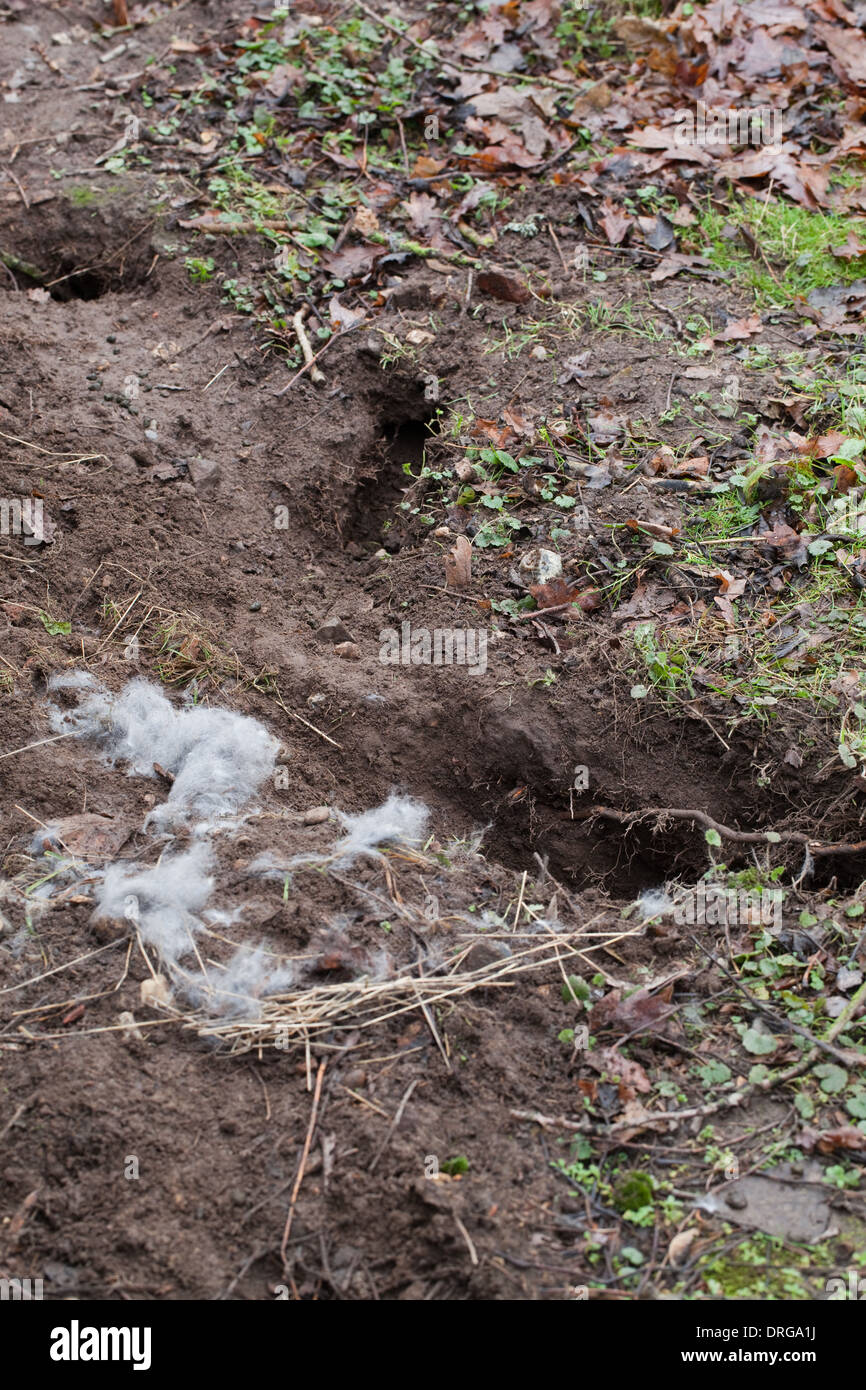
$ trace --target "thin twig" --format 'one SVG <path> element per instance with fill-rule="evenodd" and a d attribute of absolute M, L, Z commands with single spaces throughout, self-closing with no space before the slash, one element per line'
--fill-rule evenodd
<path fill-rule="evenodd" d="M 360 326 L 360 323 L 350 325 L 337 334 L 333 334 L 316 354 L 300 368 L 284 387 L 274 394 L 278 397 L 283 396 L 308 369 L 320 359 L 335 341 L 340 340 Z"/>
<path fill-rule="evenodd" d="M 317 1118 L 323 1080 L 327 1062 L 323 1059 L 319 1064 L 309 1124 L 296 1179 L 292 1192 L 280 1249 L 280 1256 L 284 1268 L 286 1263 L 286 1249 L 293 1221 L 295 1208 L 305 1171 Z"/>
<path fill-rule="evenodd" d="M 764 844 L 783 843 L 795 843 L 805 845 L 813 856 L 863 852 L 866 848 L 866 840 L 852 843 L 841 842 L 825 844 L 812 840 L 806 833 L 795 831 L 741 831 L 724 825 L 705 812 L 695 809 L 682 809 L 662 807 L 649 808 L 634 812 L 626 812 L 603 806 L 593 806 L 587 810 L 587 816 L 597 815 L 627 823 L 654 817 L 694 821 L 714 831 L 722 837 L 738 843 Z"/>
<path fill-rule="evenodd" d="M 4 759 L 62 739 L 74 737 L 77 731 L 70 731 L 42 739 L 30 744 L 8 752 L 0 754 L 0 759 Z"/>
<path fill-rule="evenodd" d="M 368 1168 L 368 1173 L 372 1173 L 377 1165 L 380 1158 L 389 1144 L 391 1138 L 401 1121 L 409 1100 L 420 1078 L 415 1078 L 409 1085 L 404 1093 L 394 1117 L 379 1148 L 376 1152 Z"/>

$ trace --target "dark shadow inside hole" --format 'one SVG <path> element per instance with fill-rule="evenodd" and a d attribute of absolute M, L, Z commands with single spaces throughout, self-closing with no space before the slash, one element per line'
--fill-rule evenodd
<path fill-rule="evenodd" d="M 425 449 L 431 434 L 429 417 L 402 419 L 386 425 L 374 465 L 375 471 L 362 478 L 355 491 L 351 518 L 346 539 L 363 546 L 380 546 L 389 551 L 399 551 L 403 540 L 403 528 L 400 524 L 400 505 L 406 491 L 418 476 L 423 465 Z"/>
<path fill-rule="evenodd" d="M 485 838 L 483 852 L 491 859 L 517 871 L 532 870 L 536 853 L 556 880 L 577 891 L 598 885 L 613 897 L 632 900 L 643 892 L 662 888 L 668 880 L 695 881 L 709 868 L 704 845 L 678 833 L 653 835 L 649 828 L 637 825 L 625 830 L 616 824 L 597 823 L 591 830 L 581 820 L 570 820 L 566 811 L 552 814 L 535 806 L 535 829 L 530 828 L 530 814 L 514 807 L 496 818 Z"/>
<path fill-rule="evenodd" d="M 90 301 L 100 298 L 110 290 L 111 286 L 110 278 L 93 271 L 83 271 L 76 274 L 72 274 L 50 287 L 50 293 L 53 298 L 61 302 L 69 302 L 75 299 Z"/>

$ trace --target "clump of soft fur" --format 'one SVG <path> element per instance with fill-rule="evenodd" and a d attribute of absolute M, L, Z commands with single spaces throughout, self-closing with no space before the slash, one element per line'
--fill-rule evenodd
<path fill-rule="evenodd" d="M 207 903 L 213 888 L 213 855 L 209 844 L 202 839 L 184 853 L 164 856 L 153 867 L 144 868 L 128 863 L 109 864 L 97 895 L 96 918 L 125 918 L 135 925 L 146 943 L 155 947 L 164 962 L 171 966 L 192 950 L 195 936 L 202 926 L 200 914 Z"/>
<path fill-rule="evenodd" d="M 429 809 L 417 800 L 392 793 L 381 806 L 356 815 L 338 813 L 347 833 L 333 849 L 337 864 L 345 866 L 361 855 L 373 855 L 381 843 L 418 843 L 422 838 L 429 816 Z"/>
<path fill-rule="evenodd" d="M 430 813 L 426 806 L 414 799 L 393 794 L 381 805 L 359 814 L 336 813 L 348 833 L 339 839 L 328 854 L 298 855 L 287 861 L 282 861 L 267 853 L 257 856 L 250 866 L 250 870 L 267 878 L 281 878 L 295 869 L 325 863 L 344 868 L 349 866 L 360 856 L 381 858 L 378 847 L 383 844 L 417 844 L 422 838 Z"/>
<path fill-rule="evenodd" d="M 261 944 L 254 947 L 244 945 L 237 950 L 224 969 L 211 971 L 206 978 L 200 974 L 190 978 L 185 990 L 193 1002 L 206 1008 L 212 1014 L 247 1017 L 254 1016 L 260 1011 L 261 1000 L 265 997 L 280 993 L 291 987 L 294 982 L 294 969 L 290 963 L 278 964 Z"/>
<path fill-rule="evenodd" d="M 289 987 L 294 979 L 292 965 L 280 965 L 260 947 L 240 946 L 224 969 L 205 974 L 181 968 L 180 962 L 194 951 L 196 937 L 205 925 L 201 918 L 213 888 L 213 854 L 207 842 L 199 839 L 186 853 L 165 856 L 151 868 L 143 869 L 135 865 L 119 863 L 108 867 L 97 897 L 96 918 L 124 917 L 134 924 L 144 942 L 156 950 L 178 989 L 195 1004 L 203 1006 L 211 1013 L 249 1016 L 258 1012 L 261 998 Z"/>
<path fill-rule="evenodd" d="M 638 909 L 643 920 L 649 920 L 661 916 L 666 916 L 673 913 L 675 904 L 664 886 L 659 888 L 644 890 L 637 901 Z"/>
<path fill-rule="evenodd" d="M 53 678 L 48 689 L 80 689 L 87 693 L 73 710 L 52 709 L 52 728 L 98 740 L 112 763 L 123 760 L 129 764 L 129 773 L 153 777 L 156 763 L 174 778 L 167 800 L 155 809 L 148 819 L 163 827 L 195 820 L 200 826 L 236 813 L 258 789 L 271 770 L 280 744 L 261 723 L 252 718 L 222 709 L 173 705 L 158 687 L 140 678 L 131 681 L 117 697 L 92 679 L 79 674 Z"/>

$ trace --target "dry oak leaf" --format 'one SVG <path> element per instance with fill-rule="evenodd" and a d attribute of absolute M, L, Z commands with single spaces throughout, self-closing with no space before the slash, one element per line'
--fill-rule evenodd
<path fill-rule="evenodd" d="M 632 1099 L 634 1093 L 649 1094 L 653 1087 L 643 1067 L 633 1060 L 624 1058 L 617 1051 L 615 1046 L 604 1048 L 597 1048 L 584 1054 L 584 1060 L 596 1070 L 618 1079 L 622 1085 L 631 1088 L 632 1096 L 622 1096 L 621 1099 Z"/>
<path fill-rule="evenodd" d="M 581 592 L 578 586 L 568 584 L 559 576 L 545 583 L 530 585 L 529 592 L 536 602 L 539 615 L 552 608 L 560 608 L 564 605 L 571 605 L 585 612 L 592 612 L 602 604 L 602 596 L 598 590 L 591 589 Z"/>
<path fill-rule="evenodd" d="M 446 584 L 457 589 L 463 589 L 468 587 L 471 578 L 472 544 L 465 535 L 459 535 L 456 539 L 454 547 L 449 551 L 445 558 Z"/>
<path fill-rule="evenodd" d="M 501 301 L 522 304 L 526 303 L 532 298 L 529 289 L 523 282 L 497 271 L 485 271 L 478 275 L 476 283 L 479 290 L 493 298 Z"/>
<path fill-rule="evenodd" d="M 667 1033 L 670 1027 L 669 1016 L 672 1012 L 673 982 L 655 995 L 645 989 L 639 989 L 624 999 L 622 989 L 614 989 L 595 1005 L 589 1016 L 590 1032 L 608 1031 L 626 1034 Z"/>
<path fill-rule="evenodd" d="M 67 816 L 49 826 L 44 837 L 44 843 L 48 845 L 55 843 L 73 855 L 90 863 L 98 863 L 112 859 L 129 837 L 131 828 L 129 824 L 93 813 L 83 813 Z"/>
<path fill-rule="evenodd" d="M 805 1128 L 798 1137 L 799 1144 L 807 1151 L 817 1150 L 822 1153 L 828 1154 L 838 1149 L 860 1151 L 866 1151 L 866 1134 L 854 1126 L 841 1126 L 836 1128 L 819 1131 Z"/>
<path fill-rule="evenodd" d="M 814 33 L 826 47 L 847 80 L 857 86 L 866 86 L 866 38 L 859 29 L 845 28 L 835 25 L 818 23 L 815 27 Z"/>
<path fill-rule="evenodd" d="M 601 215 L 599 220 L 611 245 L 620 245 L 633 224 L 633 220 L 622 208 L 615 204 L 610 197 L 605 197 L 601 205 Z"/>

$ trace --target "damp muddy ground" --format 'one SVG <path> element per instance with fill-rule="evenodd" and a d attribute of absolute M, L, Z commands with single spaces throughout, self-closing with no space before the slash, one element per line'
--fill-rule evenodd
<path fill-rule="evenodd" d="M 864 898 L 861 584 L 857 537 L 814 519 L 829 478 L 859 499 L 858 403 L 861 340 L 782 308 L 726 336 L 756 313 L 752 287 L 703 263 L 653 279 L 659 251 L 600 232 L 595 203 L 648 176 L 610 160 L 596 188 L 531 167 L 510 174 L 497 245 L 431 236 L 424 255 L 344 236 L 337 296 L 314 383 L 291 325 L 296 305 L 326 328 L 314 277 L 269 332 L 254 288 L 269 279 L 275 243 L 253 227 L 207 225 L 200 169 L 217 133 L 163 122 L 252 21 L 241 5 L 148 6 L 147 26 L 100 39 L 82 8 L 14 4 L 4 17 L 0 317 L 0 550 L 2 1218 L 0 1276 L 43 1279 L 47 1298 L 322 1299 L 824 1298 L 862 1246 Z M 94 914 L 107 864 L 151 866 L 195 842 L 195 823 L 154 830 L 152 813 L 171 793 L 173 770 L 109 760 L 95 738 L 58 736 L 51 708 L 75 709 L 82 692 L 52 693 L 52 679 L 84 671 L 115 697 L 137 678 L 160 687 L 178 708 L 227 709 L 260 721 L 280 746 L 272 770 L 216 845 L 205 966 L 216 971 L 247 940 L 294 966 L 294 986 L 226 1018 L 173 988 L 133 917 Z M 429 808 L 423 835 L 386 840 L 346 865 L 333 855 L 346 821 L 398 795 Z M 463 662 L 425 659 L 424 634 L 473 634 Z M 345 10 L 308 4 L 307 16 L 338 31 Z M 429 198 L 435 169 L 400 194 Z"/>

